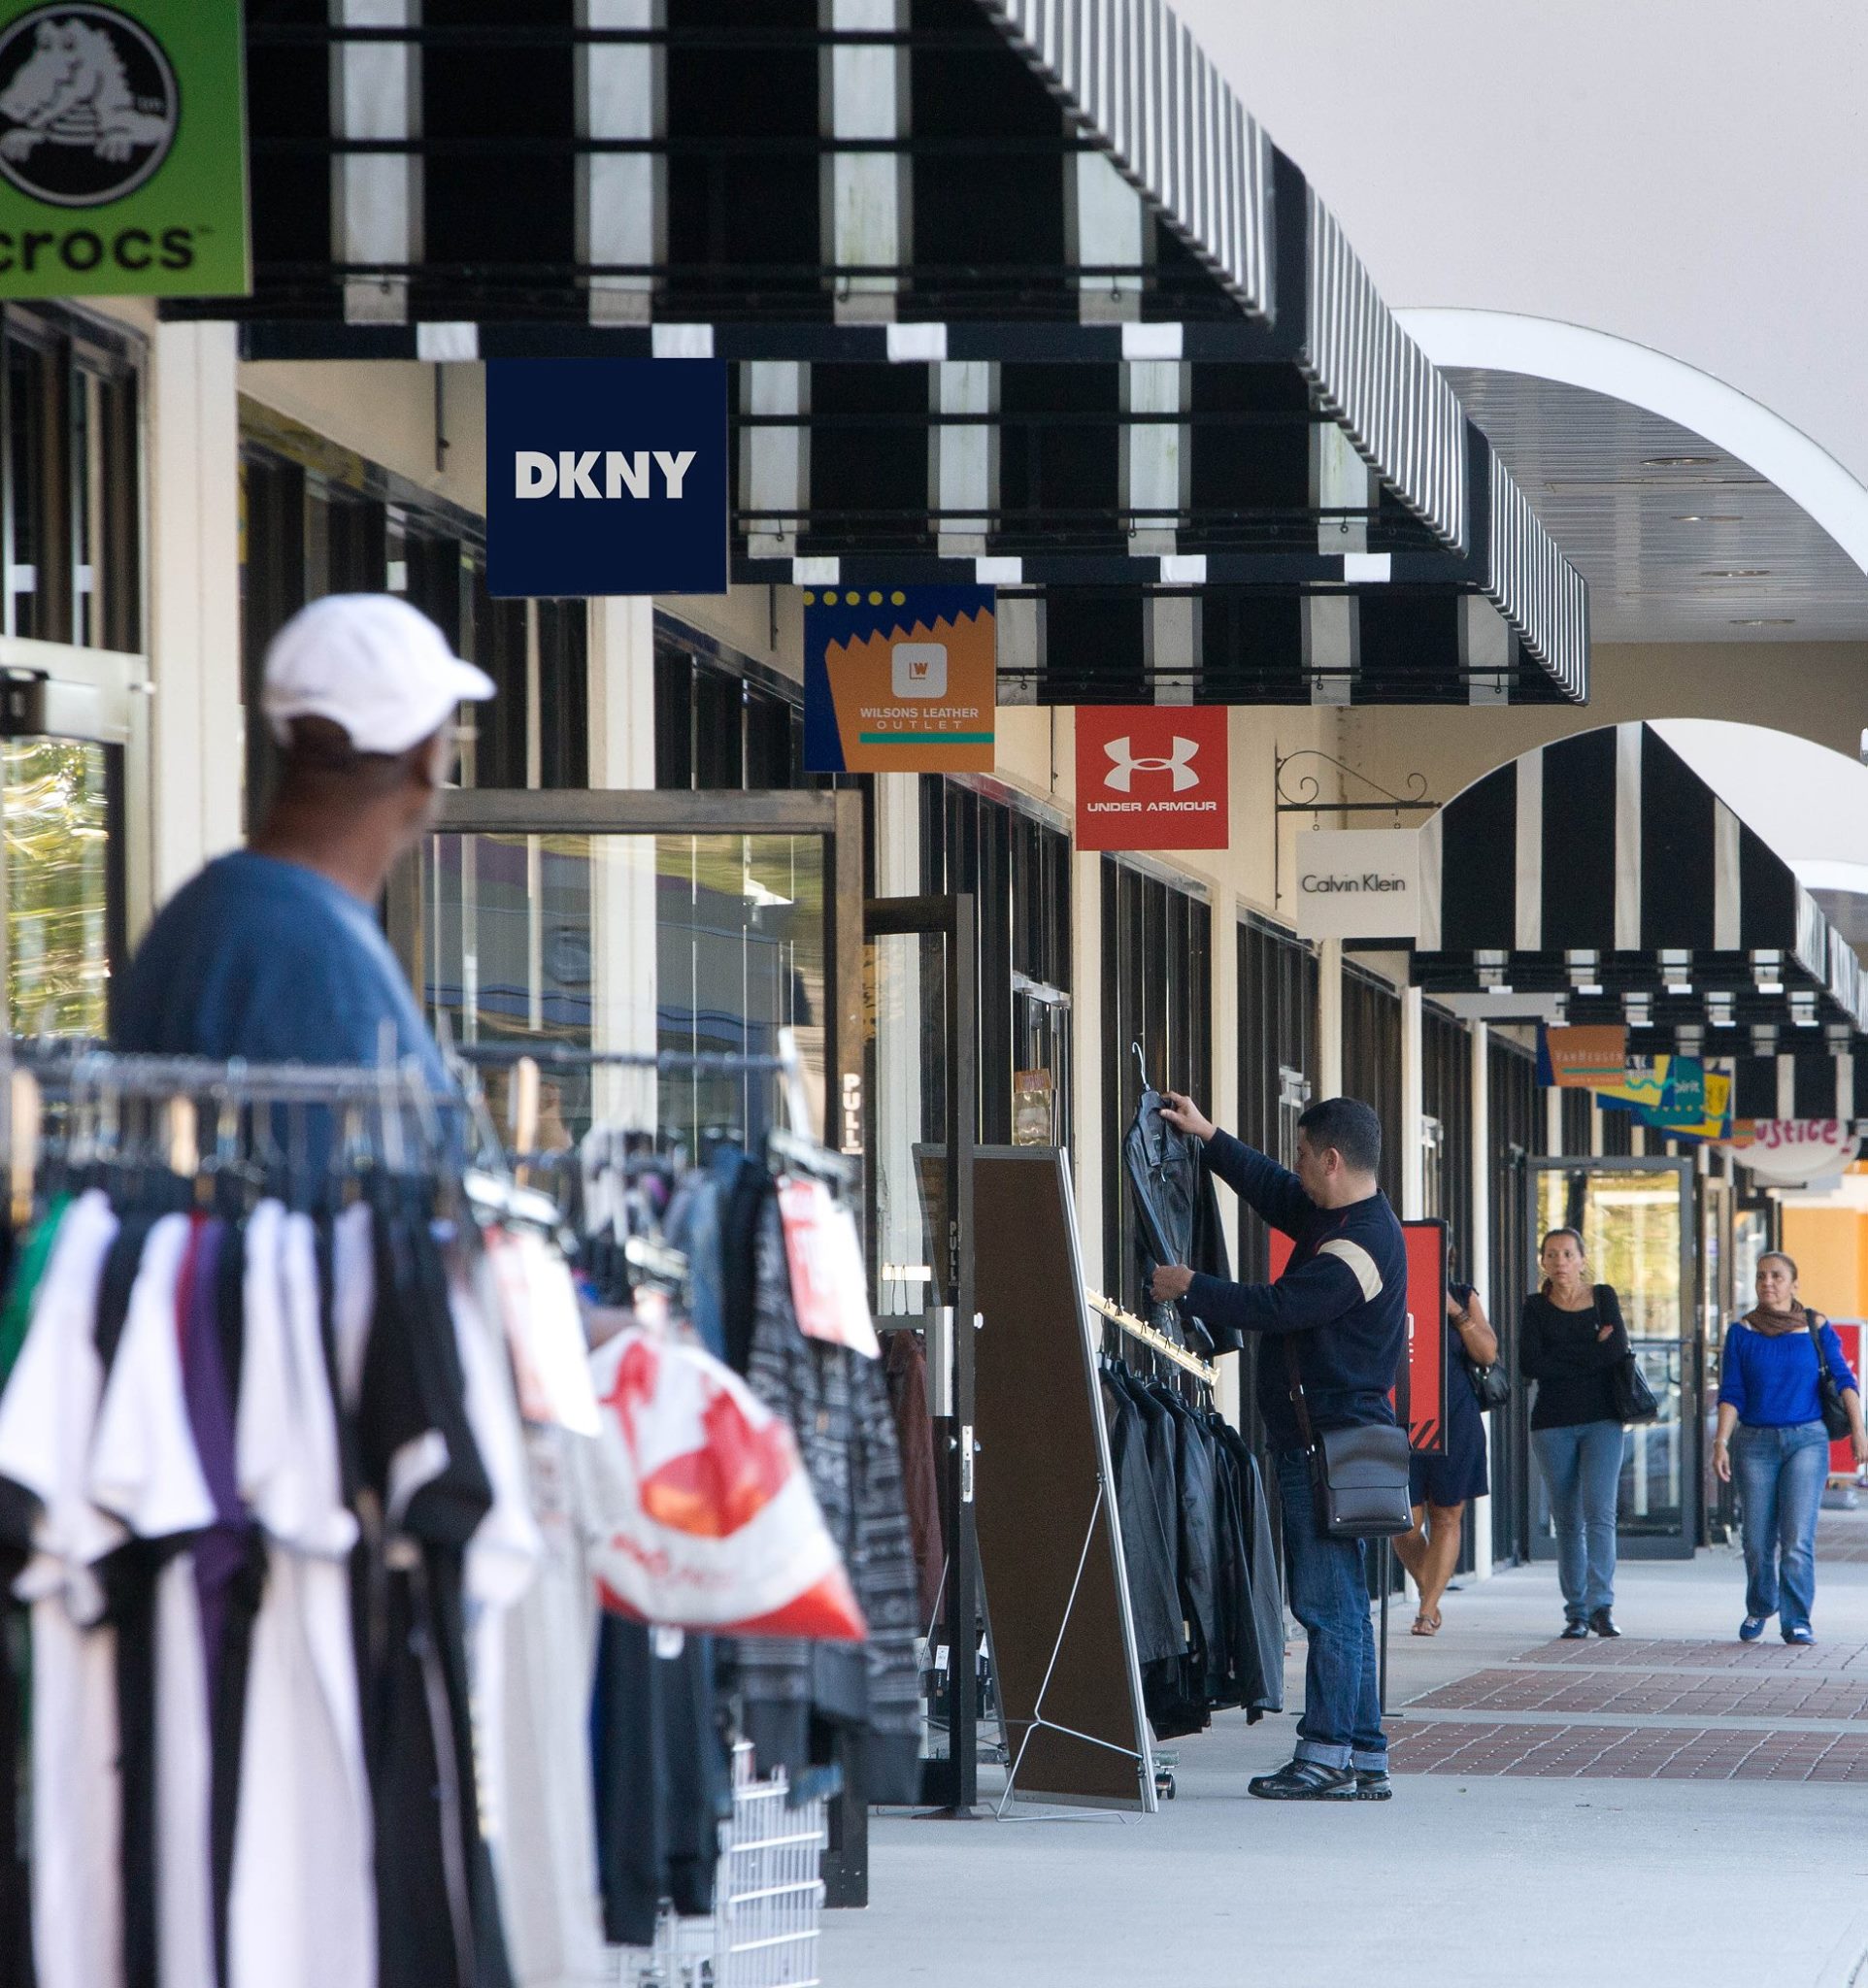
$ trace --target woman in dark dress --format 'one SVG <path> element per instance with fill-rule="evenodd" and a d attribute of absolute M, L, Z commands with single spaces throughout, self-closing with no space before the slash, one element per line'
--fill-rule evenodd
<path fill-rule="evenodd" d="M 1539 1382 L 1531 1417 L 1532 1444 L 1547 1484 L 1555 1529 L 1559 1578 L 1565 1611 L 1564 1640 L 1619 1636 L 1612 1614 L 1617 1555 L 1617 1511 L 1624 1435 L 1611 1373 L 1631 1349 L 1614 1288 L 1591 1283 L 1581 1234 L 1568 1227 L 1550 1231 L 1539 1253 L 1545 1276 L 1541 1289 L 1525 1299 L 1520 1323 L 1519 1373 Z"/>
<path fill-rule="evenodd" d="M 1497 1338 L 1471 1284 L 1449 1280 L 1445 1346 L 1448 1415 L 1444 1455 L 1415 1455 L 1410 1462 L 1414 1530 L 1394 1541 L 1395 1553 L 1418 1589 L 1419 1605 L 1413 1634 L 1430 1638 L 1441 1628 L 1440 1603 L 1457 1566 L 1465 1503 L 1488 1493 L 1486 1440 L 1483 1416 L 1460 1355 L 1462 1351 L 1478 1366 L 1490 1366 L 1498 1357 Z"/>

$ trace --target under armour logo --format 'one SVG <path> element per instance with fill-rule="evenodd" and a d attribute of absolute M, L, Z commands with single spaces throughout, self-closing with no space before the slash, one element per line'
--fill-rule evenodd
<path fill-rule="evenodd" d="M 1180 792 L 1198 784 L 1199 775 L 1192 770 L 1191 763 L 1200 748 L 1197 741 L 1177 736 L 1172 739 L 1169 756 L 1137 757 L 1132 754 L 1132 739 L 1125 736 L 1106 743 L 1104 749 L 1112 762 L 1112 768 L 1103 780 L 1107 788 L 1126 794 L 1132 790 L 1132 779 L 1135 772 L 1169 773 L 1174 791 Z"/>

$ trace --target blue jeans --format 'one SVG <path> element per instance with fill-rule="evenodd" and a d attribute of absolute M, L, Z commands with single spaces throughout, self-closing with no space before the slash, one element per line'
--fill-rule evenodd
<path fill-rule="evenodd" d="M 1331 1767 L 1384 1771 L 1388 1745 L 1381 1725 L 1378 1665 L 1367 1586 L 1364 1541 L 1332 1540 L 1319 1527 L 1309 1459 L 1305 1452 L 1285 1450 L 1277 1455 L 1291 1609 L 1308 1637 L 1304 1706 L 1294 1757 Z"/>
<path fill-rule="evenodd" d="M 1559 1578 L 1567 1618 L 1576 1622 L 1612 1607 L 1617 1557 L 1617 1502 L 1623 1448 L 1623 1431 L 1620 1423 L 1604 1420 L 1532 1431 L 1532 1442 L 1548 1488 L 1556 1537 Z"/>
<path fill-rule="evenodd" d="M 1816 1531 L 1828 1467 L 1829 1437 L 1821 1421 L 1781 1427 L 1740 1426 L 1734 1432 L 1730 1446 L 1740 1494 L 1746 1565 L 1748 1616 L 1768 1618 L 1782 1607 L 1782 1629 L 1809 1628 L 1814 1599 Z"/>

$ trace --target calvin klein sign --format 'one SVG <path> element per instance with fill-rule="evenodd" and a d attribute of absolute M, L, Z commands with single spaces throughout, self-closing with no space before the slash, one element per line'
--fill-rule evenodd
<path fill-rule="evenodd" d="M 1300 832 L 1296 838 L 1296 875 L 1293 894 L 1296 930 L 1301 938 L 1413 939 L 1418 935 L 1419 844 L 1418 830 L 1320 830 Z"/>

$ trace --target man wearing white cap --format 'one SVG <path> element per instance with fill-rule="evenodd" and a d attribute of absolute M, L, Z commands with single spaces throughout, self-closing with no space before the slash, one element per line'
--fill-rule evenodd
<path fill-rule="evenodd" d="M 115 1003 L 113 1042 L 121 1050 L 271 1061 L 377 1062 L 384 1021 L 393 1025 L 396 1056 L 416 1055 L 437 1084 L 444 1079 L 438 1051 L 374 910 L 396 863 L 426 832 L 453 762 L 452 717 L 460 702 L 486 700 L 496 687 L 484 673 L 456 657 L 434 623 L 407 603 L 387 595 L 337 595 L 310 604 L 282 628 L 267 653 L 261 708 L 283 753 L 277 792 L 248 849 L 215 859 L 165 905 L 136 954 Z"/>

